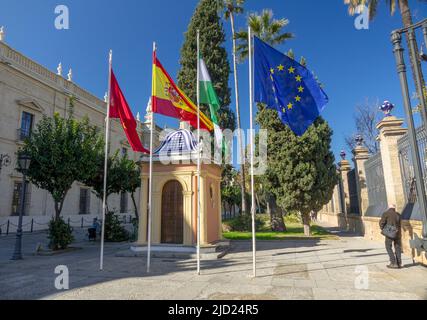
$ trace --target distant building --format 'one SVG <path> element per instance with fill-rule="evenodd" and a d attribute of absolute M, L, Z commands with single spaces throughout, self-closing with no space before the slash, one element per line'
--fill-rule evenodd
<path fill-rule="evenodd" d="M 76 118 L 88 117 L 91 124 L 105 131 L 106 103 L 72 82 L 73 71 L 68 72 L 67 78 L 62 77 L 62 64 L 58 66 L 57 73 L 52 72 L 23 55 L 4 43 L 4 36 L 0 40 L 0 154 L 8 154 L 12 159 L 11 166 L 3 167 L 0 173 L 0 227 L 7 217 L 19 215 L 19 194 L 22 187 L 22 177 L 16 170 L 16 152 L 23 144 L 23 140 L 30 135 L 32 131 L 44 115 L 51 116 L 55 113 L 66 116 L 70 96 L 76 97 L 74 114 Z M 100 215 L 102 211 L 102 204 L 86 186 L 76 182 L 66 198 L 62 214 L 65 218 L 75 216 Z M 30 184 L 26 199 L 26 215 L 33 217 L 45 217 L 44 222 L 54 215 L 54 203 L 49 193 Z M 129 158 L 135 160 L 139 160 L 139 155 L 132 151 L 119 121 L 111 120 L 111 138 L 112 154 L 117 150 L 122 154 L 128 154 Z M 111 196 L 109 200 L 109 207 L 119 213 L 128 214 L 133 214 L 134 210 L 130 195 L 125 194 Z M 145 147 L 149 147 L 151 112 L 151 106 L 147 106 L 148 113 L 142 123 L 138 118 L 138 131 Z M 157 146 L 160 129 L 157 128 L 155 140 Z M 139 205 L 139 190 L 134 194 Z"/>

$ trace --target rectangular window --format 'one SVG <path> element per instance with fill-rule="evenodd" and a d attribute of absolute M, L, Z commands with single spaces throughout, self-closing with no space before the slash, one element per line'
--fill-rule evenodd
<path fill-rule="evenodd" d="M 23 186 L 22 182 L 15 182 L 14 185 L 13 189 L 12 206 L 11 215 L 14 216 L 19 216 L 21 207 L 21 194 L 22 186 Z M 27 181 L 26 187 L 25 206 L 24 211 L 25 209 L 24 215 L 28 215 L 28 211 L 31 199 L 30 198 L 30 186 L 28 182 Z"/>
<path fill-rule="evenodd" d="M 81 215 L 85 215 L 90 214 L 90 190 L 85 188 L 81 188 L 80 191 L 79 210 L 79 214 Z"/>
<path fill-rule="evenodd" d="M 30 137 L 33 127 L 34 119 L 34 115 L 24 111 L 25 112 L 22 112 L 21 126 L 20 133 L 20 138 L 21 140 L 25 140 L 26 138 Z"/>
<path fill-rule="evenodd" d="M 120 198 L 120 213 L 128 213 L 128 194 L 123 192 L 122 191 Z"/>

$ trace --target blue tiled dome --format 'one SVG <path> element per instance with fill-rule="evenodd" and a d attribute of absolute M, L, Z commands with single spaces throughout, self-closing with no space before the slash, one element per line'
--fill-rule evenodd
<path fill-rule="evenodd" d="M 183 129 L 169 133 L 159 148 L 155 152 L 156 155 L 161 155 L 182 154 L 191 153 L 197 151 L 198 147 L 197 141 L 194 135 L 191 131 Z"/>

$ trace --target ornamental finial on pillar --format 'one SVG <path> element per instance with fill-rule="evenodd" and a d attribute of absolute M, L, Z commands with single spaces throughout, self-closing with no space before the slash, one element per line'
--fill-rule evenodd
<path fill-rule="evenodd" d="M 145 119 L 145 123 L 151 123 L 152 119 L 152 101 L 150 96 L 148 103 L 147 104 Z"/>
<path fill-rule="evenodd" d="M 71 82 L 72 82 L 73 73 L 71 68 L 70 67 L 67 77 L 69 78 L 67 80 Z"/>
<path fill-rule="evenodd" d="M 356 143 L 356 145 L 360 147 L 361 146 L 363 146 L 364 140 L 363 136 L 359 134 L 360 135 L 357 135 L 355 139 Z"/>
<path fill-rule="evenodd" d="M 62 70 L 63 72 L 62 63 L 60 62 L 57 68 L 57 75 L 62 76 Z"/>
<path fill-rule="evenodd" d="M 384 113 L 385 117 L 389 117 L 392 116 L 391 112 L 395 107 L 392 103 L 386 100 L 380 107 L 379 109 Z"/>
<path fill-rule="evenodd" d="M 4 26 L 1 26 L 0 29 L 0 42 L 4 42 L 5 38 L 5 33 Z"/>

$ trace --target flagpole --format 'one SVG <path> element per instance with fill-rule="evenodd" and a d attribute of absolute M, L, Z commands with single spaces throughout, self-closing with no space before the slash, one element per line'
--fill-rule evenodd
<path fill-rule="evenodd" d="M 112 63 L 112 50 L 110 50 L 109 55 L 109 70 L 108 89 L 108 93 L 107 110 L 106 119 L 105 142 L 105 149 L 104 172 L 103 193 L 102 216 L 102 222 L 101 241 L 100 264 L 100 269 L 102 272 L 104 265 L 104 249 L 105 227 L 105 221 L 107 206 L 107 181 L 108 167 L 109 145 L 109 138 L 110 116 L 111 94 L 111 85 Z"/>
<path fill-rule="evenodd" d="M 253 277 L 256 278 L 256 240 L 255 217 L 255 201 L 254 178 L 254 139 L 253 116 L 253 79 L 253 60 L 252 37 L 252 31 L 250 27 L 248 27 L 248 34 L 249 56 L 249 80 L 250 102 L 250 154 L 251 176 L 251 204 L 252 226 L 252 232 L 253 254 Z"/>
<path fill-rule="evenodd" d="M 154 73 L 152 76 L 152 97 L 151 101 L 152 107 L 151 113 L 150 136 L 150 154 L 149 177 L 149 199 L 148 208 L 149 212 L 148 217 L 148 224 L 147 247 L 147 273 L 150 273 L 151 265 L 151 246 L 152 238 L 152 207 L 153 199 L 152 195 L 153 181 L 153 151 L 154 129 L 154 114 L 153 105 L 154 101 L 153 97 L 154 93 Z M 156 50 L 157 50 L 155 41 L 153 44 L 153 69 L 156 57 Z"/>
<path fill-rule="evenodd" d="M 201 152 L 200 147 L 198 150 L 197 177 L 198 175 L 197 190 L 197 211 L 198 209 L 197 216 L 197 274 L 200 275 L 201 273 L 200 260 L 201 260 L 200 256 L 201 228 L 201 203 L 200 199 L 201 183 Z M 200 145 L 200 32 L 201 31 L 197 30 L 197 112 L 198 134 L 197 138 L 198 142 L 198 148 Z"/>

